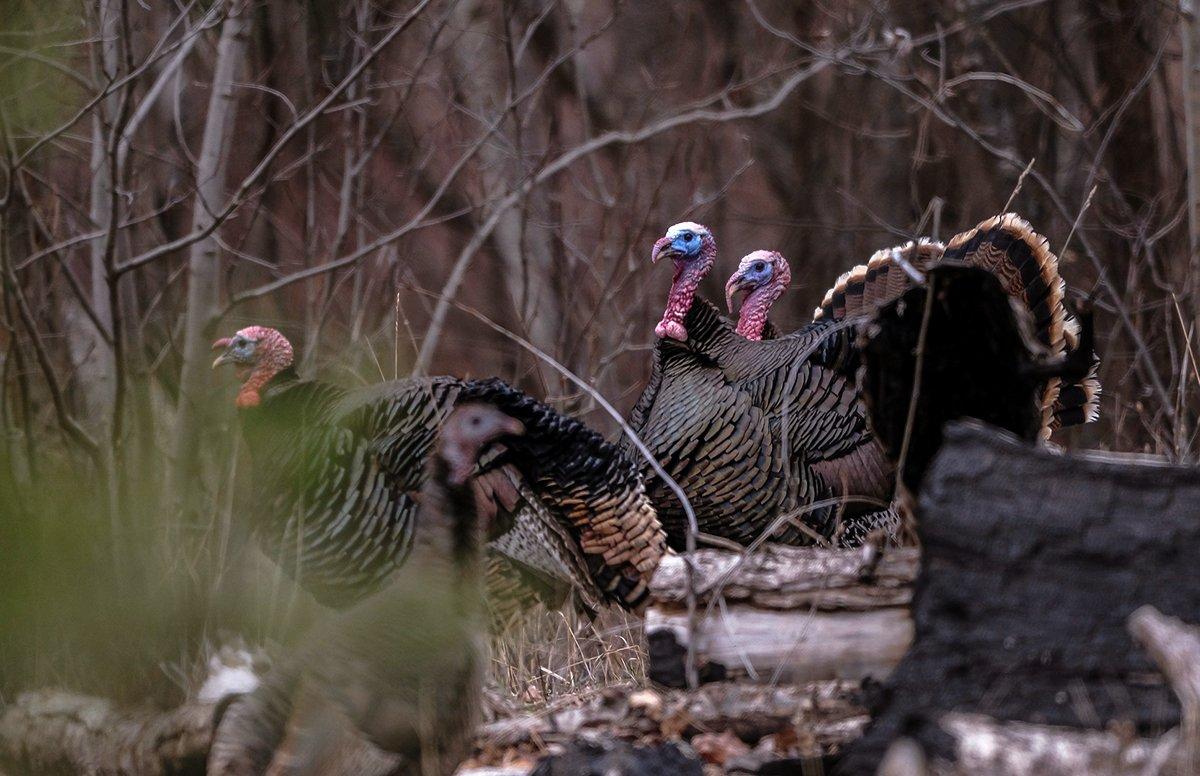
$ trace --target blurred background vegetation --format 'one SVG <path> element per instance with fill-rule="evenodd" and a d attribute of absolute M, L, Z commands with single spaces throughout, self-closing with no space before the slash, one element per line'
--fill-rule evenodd
<path fill-rule="evenodd" d="M 53 683 L 122 698 L 171 699 L 187 686 L 207 650 L 234 632 L 254 643 L 286 638 L 303 625 L 312 607 L 250 543 L 243 505 L 254 485 L 239 443 L 230 375 L 209 373 L 208 342 L 251 323 L 280 327 L 296 344 L 301 372 L 357 385 L 414 372 L 501 376 L 611 432 L 609 419 L 530 353 L 458 308 L 476 309 L 568 366 L 626 410 L 642 388 L 669 272 L 648 262 L 650 245 L 669 223 L 695 219 L 714 229 L 722 257 L 701 292 L 715 301 L 740 256 L 756 248 L 779 248 L 792 263 L 794 287 L 775 308 L 784 329 L 799 325 L 841 271 L 917 234 L 945 238 L 1006 207 L 1019 211 L 1060 251 L 1074 296 L 1095 302 L 1105 390 L 1101 423 L 1062 436 L 1062 445 L 1145 451 L 1194 460 L 1199 381 L 1192 341 L 1200 310 L 1195 179 L 1194 19 L 1166 0 L 850 0 L 814 3 L 536 0 L 97 2 L 11 0 L 0 4 L 0 420 L 0 694 Z M 621 678 L 629 624 L 620 621 L 613 652 L 559 656 L 599 682 Z M 550 660 L 538 650 L 502 657 L 508 667 Z"/>

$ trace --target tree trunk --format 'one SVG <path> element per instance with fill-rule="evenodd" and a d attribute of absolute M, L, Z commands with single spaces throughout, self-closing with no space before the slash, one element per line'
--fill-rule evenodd
<path fill-rule="evenodd" d="M 188 263 L 189 277 L 183 348 L 183 358 L 175 435 L 172 477 L 168 486 L 176 504 L 193 509 L 203 482 L 198 442 L 208 413 L 212 381 L 209 369 L 213 329 L 219 310 L 220 263 L 216 234 L 195 242 L 191 249 Z M 244 61 L 252 17 L 244 2 L 234 1 L 222 26 L 202 143 L 197 162 L 195 199 L 193 207 L 193 229 L 202 229 L 212 223 L 212 213 L 223 205 L 225 166 L 232 141 L 236 104 L 232 88 Z"/>
<path fill-rule="evenodd" d="M 1189 270 L 1191 286 L 1193 323 L 1200 328 L 1200 69 L 1200 9 L 1196 0 L 1184 0 L 1183 4 L 1188 12 L 1181 17 L 1182 60 L 1181 64 L 1184 111 L 1183 129 L 1185 136 Z"/>
<path fill-rule="evenodd" d="M 67 295 L 64 300 L 67 329 L 72 335 L 69 340 L 71 362 L 76 372 L 84 427 L 95 432 L 105 430 L 115 395 L 115 367 L 112 348 L 74 297 Z M 92 116 L 92 143 L 90 163 L 90 199 L 89 216 L 94 227 L 106 230 L 111 219 L 111 178 L 107 153 L 108 139 L 117 110 L 117 96 L 115 92 L 97 106 Z M 120 32 L 119 27 L 119 0 L 100 0 L 96 8 L 99 55 L 94 58 L 97 84 L 106 84 L 118 76 Z M 99 322 L 111 333 L 113 324 L 104 254 L 107 237 L 102 235 L 88 242 L 89 300 Z M 94 433 L 99 440 L 104 433 Z"/>
<path fill-rule="evenodd" d="M 503 286 L 515 309 L 520 326 L 518 331 L 547 353 L 556 355 L 564 323 L 560 292 L 556 289 L 553 236 L 540 217 L 548 212 L 548 199 L 541 189 L 534 189 L 520 207 L 512 208 L 502 215 L 489 242 L 501 261 Z M 492 5 L 474 0 L 465 0 L 456 5 L 455 20 L 462 32 L 460 41 L 450 49 L 455 78 L 469 110 L 485 124 L 503 109 L 509 86 L 504 77 L 510 71 L 503 59 L 503 42 L 509 33 L 507 29 L 496 30 L 494 22 L 499 14 L 484 12 Z M 521 183 L 530 172 L 524 152 L 522 117 L 514 114 L 501 126 L 512 127 L 510 132 L 501 131 L 479 150 L 482 192 L 486 200 L 497 200 Z M 486 219 L 492 208 L 485 206 L 480 214 L 479 222 Z M 544 368 L 539 362 L 534 368 L 539 372 Z M 484 61 L 492 66 L 480 67 Z"/>

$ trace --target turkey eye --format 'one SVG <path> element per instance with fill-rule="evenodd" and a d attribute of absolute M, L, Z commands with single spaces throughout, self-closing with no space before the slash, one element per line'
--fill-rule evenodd
<path fill-rule="evenodd" d="M 687 232 L 683 235 L 685 242 L 689 242 L 693 240 L 695 236 L 692 232 Z"/>
<path fill-rule="evenodd" d="M 765 264 L 762 262 L 756 262 L 753 266 L 753 270 L 756 272 L 762 272 L 765 268 Z"/>

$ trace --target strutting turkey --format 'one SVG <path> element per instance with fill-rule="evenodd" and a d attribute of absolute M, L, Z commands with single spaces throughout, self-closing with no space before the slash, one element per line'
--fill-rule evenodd
<path fill-rule="evenodd" d="M 297 651 L 280 661 L 253 692 L 233 701 L 221 719 L 209 757 L 209 774 L 449 774 L 464 755 L 479 705 L 484 607 L 482 565 L 487 516 L 478 512 L 477 491 L 470 486 L 481 456 L 496 441 L 518 439 L 524 432 L 523 423 L 490 405 L 461 402 L 442 424 L 434 453 L 429 455 L 413 531 L 414 555 L 380 593 L 319 623 Z"/>
<path fill-rule="evenodd" d="M 853 324 L 868 318 L 874 307 L 897 297 L 912 282 L 886 250 L 841 277 L 817 312 L 814 322 L 792 334 L 761 342 L 745 338 L 703 299 L 689 299 L 715 259 L 716 247 L 710 231 L 693 223 L 674 227 L 654 245 L 653 260 L 670 255 L 677 268 L 658 342 L 651 380 L 631 415 L 631 424 L 689 497 L 702 531 L 746 544 L 777 525 L 783 515 L 800 513 L 809 530 L 791 524 L 775 531 L 773 541 L 808 543 L 816 533 L 845 545 L 859 542 L 874 528 L 894 529 L 897 518 L 894 508 L 884 508 L 894 491 L 894 466 L 870 432 L 854 380 L 858 357 Z M 925 241 L 898 249 L 919 270 L 939 261 L 954 261 L 987 269 L 1034 314 L 1038 337 L 1054 356 L 1079 346 L 1078 330 L 1063 306 L 1063 284 L 1046 242 L 1015 215 L 993 218 L 952 240 L 948 247 Z M 1087 378 L 1060 389 L 1053 377 L 1046 386 L 1044 437 L 1056 426 L 1094 418 L 1099 387 L 1094 368 Z M 671 493 L 647 471 L 648 487 L 673 546 L 682 546 L 686 528 L 681 507 Z M 777 296 L 773 290 L 759 297 L 765 304 L 743 319 L 748 332 Z M 726 293 L 756 290 L 734 274 Z M 743 261 L 752 267 L 765 257 L 759 252 Z M 698 236 L 696 243 L 683 238 L 688 231 Z"/>
<path fill-rule="evenodd" d="M 710 230 L 696 223 L 675 224 L 654 246 L 651 259 L 671 258 L 675 274 L 659 333 L 650 380 L 630 415 L 630 425 L 672 478 L 684 489 L 702 532 L 747 544 L 759 537 L 771 522 L 795 512 L 804 519 L 782 520 L 772 535 L 773 540 L 796 544 L 811 543 L 817 535 L 832 536 L 845 509 L 813 466 L 849 455 L 870 440 L 852 381 L 846 376 L 844 332 L 835 325 L 819 325 L 783 338 L 759 342 L 747 340 L 706 300 L 695 297 L 695 290 L 716 259 L 716 242 Z M 648 490 L 673 547 L 684 547 L 688 524 L 682 504 L 648 466 L 642 466 Z"/>
<path fill-rule="evenodd" d="M 437 431 L 457 401 L 487 402 L 523 422 L 528 433 L 493 453 L 473 482 L 480 510 L 493 526 L 487 558 L 490 603 L 499 622 L 538 598 L 554 607 L 572 590 L 585 611 L 613 602 L 632 609 L 644 600 L 647 582 L 665 548 L 665 538 L 632 459 L 576 420 L 564 416 L 497 379 L 468 381 L 447 377 L 402 379 L 353 390 L 296 376 L 291 345 L 277 330 L 252 325 L 213 344 L 221 353 L 213 364 L 234 363 L 243 382 L 237 398 L 244 436 L 249 447 L 258 497 L 257 532 L 264 550 L 321 603 L 344 608 L 380 588 L 409 555 L 418 492 Z"/>

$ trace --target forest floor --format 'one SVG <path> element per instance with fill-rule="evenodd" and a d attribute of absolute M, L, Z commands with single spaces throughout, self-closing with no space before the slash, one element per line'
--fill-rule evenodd
<path fill-rule="evenodd" d="M 642 685 L 611 686 L 560 698 L 544 706 L 504 712 L 480 728 L 475 744 L 475 753 L 459 770 L 463 773 L 485 768 L 504 768 L 516 773 L 527 772 L 544 755 L 561 751 L 566 745 L 577 740 L 622 741 L 638 747 L 651 747 L 666 742 L 687 742 L 712 772 L 757 772 L 767 762 L 799 762 L 837 753 L 844 745 L 858 737 L 869 720 L 859 701 L 860 688 L 857 682 L 822 681 L 800 685 L 754 686 L 731 682 L 710 683 L 694 690 L 653 689 Z"/>

